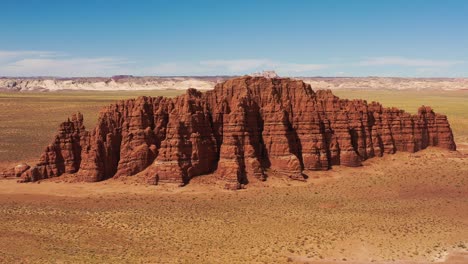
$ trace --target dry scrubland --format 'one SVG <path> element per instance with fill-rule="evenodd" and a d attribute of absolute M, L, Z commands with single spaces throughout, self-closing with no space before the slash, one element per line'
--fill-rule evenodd
<path fill-rule="evenodd" d="M 361 98 L 380 101 L 387 106 L 396 106 L 414 113 L 421 104 L 434 106 L 435 111 L 448 114 L 460 152 L 450 152 L 433 148 L 413 154 L 399 153 L 369 160 L 360 168 L 346 168 L 338 167 L 326 172 L 310 172 L 308 183 L 285 180 L 271 173 L 267 182 L 249 184 L 248 189 L 235 192 L 223 191 L 220 185 L 209 184 L 214 180 L 209 176 L 195 178 L 191 184 L 183 188 L 168 186 L 142 186 L 133 184 L 131 179 L 113 180 L 93 184 L 61 182 L 68 177 L 27 184 L 16 184 L 14 180 L 0 180 L 0 263 L 84 262 L 89 263 L 151 262 L 156 263 L 276 263 L 293 262 L 326 263 L 334 262 L 355 263 L 401 260 L 405 263 L 425 263 L 442 259 L 449 253 L 455 252 L 459 257 L 449 257 L 449 263 L 467 263 L 468 231 L 468 100 L 468 92 L 364 91 L 334 91 L 339 96 L 345 98 Z M 77 110 L 84 112 L 87 126 L 93 127 L 99 107 L 118 99 L 134 97 L 138 95 L 176 95 L 177 91 L 151 92 L 0 93 L 0 159 L 4 164 L 27 160 L 35 160 L 56 131 L 58 123 Z"/>
<path fill-rule="evenodd" d="M 18 184 L 13 181 L 0 180 L 0 262 L 8 263 L 57 261 L 91 263 L 121 263 L 125 262 L 150 263 L 272 263 L 298 262 L 319 263 L 314 261 L 336 260 L 348 263 L 378 262 L 397 260 L 414 261 L 406 263 L 426 263 L 440 259 L 450 252 L 465 252 L 468 245 L 468 178 L 468 156 L 431 148 L 419 154 L 401 153 L 365 162 L 365 166 L 357 169 L 339 167 L 327 172 L 310 172 L 310 177 L 319 177 L 306 183 L 289 181 L 272 175 L 268 182 L 254 184 L 244 191 L 224 191 L 209 183 L 211 176 L 195 178 L 193 183 L 183 188 L 167 186 L 140 186 L 115 180 L 92 184 L 44 181 L 40 184 Z"/>

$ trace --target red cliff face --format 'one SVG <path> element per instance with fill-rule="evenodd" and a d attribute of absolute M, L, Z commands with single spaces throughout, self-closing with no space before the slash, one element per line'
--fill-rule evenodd
<path fill-rule="evenodd" d="M 59 176 L 64 173 L 75 173 L 79 170 L 81 161 L 82 146 L 87 144 L 86 139 L 89 136 L 83 124 L 83 116 L 79 113 L 74 115 L 68 121 L 61 123 L 58 133 L 52 143 L 47 146 L 44 152 L 41 156 L 37 165 L 27 169 L 21 176 L 23 181 L 35 181 L 47 178 Z"/>
<path fill-rule="evenodd" d="M 175 98 L 143 97 L 119 102 L 103 109 L 100 114 L 98 124 L 91 133 L 84 130 L 81 115 L 74 116 L 71 121 L 63 123 L 53 144 L 47 147 L 39 164 L 23 173 L 23 180 L 30 181 L 57 176 L 63 173 L 75 173 L 78 180 L 94 182 L 114 177 L 137 175 L 152 184 L 163 182 L 186 184 L 195 176 L 213 173 L 217 177 L 226 181 L 227 188 L 237 188 L 253 180 L 266 180 L 266 168 L 295 179 L 304 180 L 303 170 L 329 170 L 333 165 L 360 166 L 362 160 L 399 151 L 415 152 L 430 146 L 437 146 L 451 150 L 457 149 L 446 116 L 434 113 L 430 107 L 421 107 L 415 116 L 395 108 L 384 108 L 380 103 L 340 99 L 328 91 L 320 90 L 315 92 L 303 81 L 281 78 L 243 77 L 229 80 L 216 86 L 214 90 L 203 93 L 191 88 L 186 94 Z"/>

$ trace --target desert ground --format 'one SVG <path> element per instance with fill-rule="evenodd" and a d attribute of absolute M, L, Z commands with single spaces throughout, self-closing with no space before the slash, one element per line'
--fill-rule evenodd
<path fill-rule="evenodd" d="M 131 177 L 95 183 L 69 183 L 69 175 L 36 183 L 18 184 L 15 179 L 0 179 L 0 263 L 288 263 L 468 263 L 468 91 L 335 90 L 335 94 L 343 98 L 359 98 L 378 101 L 387 106 L 395 106 L 414 113 L 420 105 L 430 105 L 438 112 L 447 114 L 459 149 L 455 153 L 432 147 L 417 153 L 399 153 L 365 161 L 364 166 L 357 168 L 336 167 L 326 172 L 307 172 L 310 179 L 306 182 L 293 181 L 280 177 L 270 170 L 267 182 L 252 182 L 245 190 L 227 191 L 209 175 L 196 178 L 184 188 L 169 185 L 149 186 L 136 184 Z M 60 122 L 76 111 L 84 112 L 86 127 L 94 127 L 99 108 L 116 100 L 143 95 L 176 96 L 184 91 L 161 91 L 127 92 L 111 92 L 0 93 L 0 162 L 3 167 L 23 161 L 33 163 L 53 136 Z"/>

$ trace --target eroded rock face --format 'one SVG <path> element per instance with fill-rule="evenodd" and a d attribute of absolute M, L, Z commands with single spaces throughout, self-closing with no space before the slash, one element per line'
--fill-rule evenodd
<path fill-rule="evenodd" d="M 14 166 L 13 168 L 5 168 L 1 170 L 0 171 L 0 178 L 11 178 L 16 176 L 15 170 Z"/>
<path fill-rule="evenodd" d="M 19 164 L 14 167 L 14 175 L 15 177 L 19 177 L 26 171 L 30 168 L 30 166 L 24 163 L 20 164 Z"/>
<path fill-rule="evenodd" d="M 75 173 L 78 180 L 94 182 L 114 177 L 137 175 L 149 183 L 169 182 L 185 185 L 195 176 L 214 173 L 215 177 L 226 181 L 226 187 L 235 189 L 251 181 L 267 179 L 266 168 L 294 179 L 304 180 L 303 171 L 328 170 L 334 165 L 360 166 L 362 161 L 377 156 L 403 151 L 415 152 L 432 145 L 452 150 L 457 149 L 446 116 L 437 114 L 429 107 L 422 106 L 416 116 L 395 108 L 386 108 L 375 102 L 339 99 L 328 90 L 313 91 L 310 86 L 299 80 L 245 76 L 218 84 L 214 90 L 203 93 L 191 88 L 186 94 L 175 98 L 145 97 L 118 102 L 102 110 L 96 128 L 90 132 L 84 131 L 82 115 L 76 115 L 62 125 L 54 142 L 46 148 L 39 164 L 23 173 L 24 180 L 35 180 L 57 176 L 63 173 Z"/>
<path fill-rule="evenodd" d="M 82 156 L 81 158 L 82 147 L 86 142 L 89 135 L 83 124 L 83 118 L 82 114 L 78 113 L 73 115 L 70 119 L 60 125 L 58 133 L 52 143 L 47 146 L 44 152 L 41 156 L 37 165 L 23 171 L 21 175 L 23 181 L 35 181 L 47 178 L 59 176 L 64 173 L 74 173 L 78 171 L 80 167 Z"/>

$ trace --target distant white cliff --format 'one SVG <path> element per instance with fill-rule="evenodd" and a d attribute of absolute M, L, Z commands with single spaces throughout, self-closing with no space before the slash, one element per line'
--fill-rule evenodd
<path fill-rule="evenodd" d="M 249 74 L 249 76 L 256 77 L 274 78 L 279 78 L 279 75 L 274 71 L 271 70 L 269 71 L 255 72 L 251 74 Z"/>

